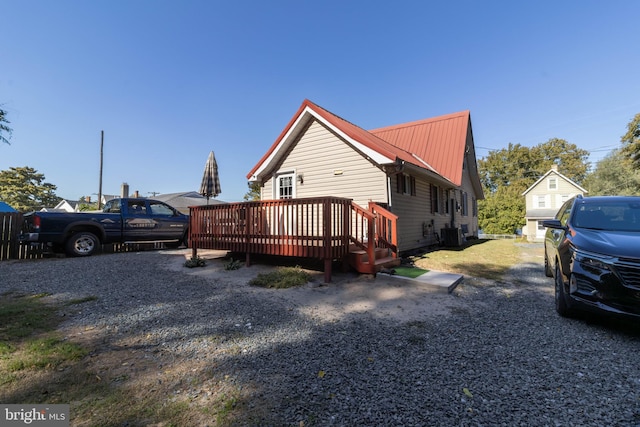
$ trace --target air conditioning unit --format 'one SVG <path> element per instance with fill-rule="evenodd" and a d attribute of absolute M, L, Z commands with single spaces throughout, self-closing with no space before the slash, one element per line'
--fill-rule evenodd
<path fill-rule="evenodd" d="M 449 247 L 457 247 L 461 246 L 463 241 L 461 232 L 460 228 L 441 228 L 441 234 L 444 246 Z"/>

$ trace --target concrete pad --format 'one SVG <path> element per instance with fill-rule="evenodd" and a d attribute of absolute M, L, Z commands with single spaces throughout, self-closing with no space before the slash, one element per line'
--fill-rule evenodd
<path fill-rule="evenodd" d="M 427 285 L 435 290 L 451 293 L 459 283 L 463 281 L 463 276 L 459 274 L 429 270 L 429 271 L 415 278 L 411 278 L 403 276 L 385 273 L 377 273 L 379 274 L 394 278 L 418 282 L 423 285 Z"/>

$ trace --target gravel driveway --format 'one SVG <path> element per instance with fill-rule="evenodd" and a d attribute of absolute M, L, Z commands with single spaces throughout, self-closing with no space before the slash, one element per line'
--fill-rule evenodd
<path fill-rule="evenodd" d="M 289 290 L 272 290 L 252 288 L 245 282 L 266 267 L 254 266 L 234 271 L 181 268 L 185 256 L 178 251 L 113 254 L 80 259 L 56 259 L 0 263 L 0 292 L 52 293 L 52 299 L 65 300 L 95 295 L 96 299 L 68 312 L 63 328 L 68 338 L 87 342 L 96 348 L 89 367 L 105 377 L 120 375 L 116 370 L 104 372 L 106 364 L 102 354 L 108 349 L 120 359 L 130 381 L 161 383 L 169 367 L 184 366 L 184 380 L 172 379 L 169 400 L 188 396 L 193 405 L 205 407 L 220 389 L 233 390 L 241 399 L 237 405 L 239 424 L 289 426 L 640 426 L 640 332 L 637 327 L 594 319 L 562 319 L 554 313 L 552 280 L 544 277 L 540 247 L 531 246 L 522 262 L 500 283 L 467 278 L 451 295 L 411 289 L 405 280 L 386 284 L 399 292 L 379 293 L 365 301 L 349 290 L 358 286 L 379 286 L 379 279 L 338 274 L 333 284 Z"/>

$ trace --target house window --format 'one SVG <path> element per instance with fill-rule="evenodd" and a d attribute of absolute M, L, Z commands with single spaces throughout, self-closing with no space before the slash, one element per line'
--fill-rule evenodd
<path fill-rule="evenodd" d="M 450 212 L 450 205 L 449 201 L 451 197 L 450 196 L 450 190 L 444 190 L 443 196 L 444 204 L 444 212 L 447 214 L 451 213 Z"/>
<path fill-rule="evenodd" d="M 543 222 L 542 220 L 538 220 L 537 223 L 537 229 L 541 231 L 545 230 L 546 227 L 544 227 Z"/>
<path fill-rule="evenodd" d="M 536 207 L 539 208 L 546 208 L 546 197 L 544 196 L 535 196 L 536 198 Z"/>
<path fill-rule="evenodd" d="M 287 173 L 276 176 L 276 199 L 289 199 L 294 197 L 294 173 Z"/>
<path fill-rule="evenodd" d="M 397 174 L 397 192 L 400 193 L 409 195 L 414 196 L 416 195 L 416 181 L 414 176 L 402 174 Z"/>
<path fill-rule="evenodd" d="M 439 211 L 439 187 L 438 187 L 434 185 L 430 185 L 431 205 L 431 213 L 438 213 Z"/>
<path fill-rule="evenodd" d="M 477 199 L 474 197 L 472 197 L 472 213 L 473 217 L 477 217 L 478 211 L 477 203 Z"/>
<path fill-rule="evenodd" d="M 550 177 L 548 180 L 548 189 L 551 190 L 557 190 L 557 178 L 554 177 Z"/>
<path fill-rule="evenodd" d="M 461 201 L 462 205 L 461 210 L 462 208 L 462 215 L 464 216 L 468 216 L 468 195 L 465 191 L 464 193 L 463 191 Z"/>

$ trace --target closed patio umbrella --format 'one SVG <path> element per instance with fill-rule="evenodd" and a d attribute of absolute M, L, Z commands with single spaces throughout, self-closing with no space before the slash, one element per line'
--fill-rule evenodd
<path fill-rule="evenodd" d="M 207 204 L 210 197 L 217 197 L 221 192 L 217 163 L 213 151 L 211 151 L 206 163 L 199 193 L 207 199 Z"/>

